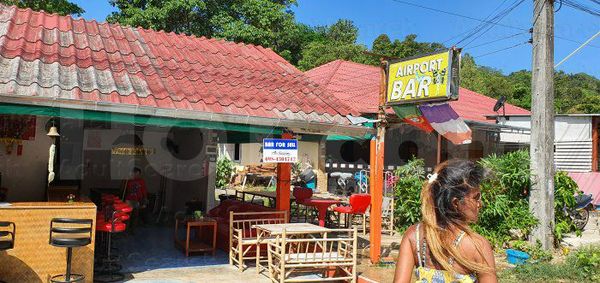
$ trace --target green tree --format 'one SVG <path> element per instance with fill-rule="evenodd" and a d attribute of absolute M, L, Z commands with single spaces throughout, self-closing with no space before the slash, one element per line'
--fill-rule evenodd
<path fill-rule="evenodd" d="M 8 5 L 15 5 L 21 8 L 30 8 L 33 10 L 38 11 L 43 10 L 50 13 L 56 13 L 62 15 L 71 15 L 80 16 L 86 11 L 79 6 L 67 0 L 0 0 L 0 3 Z"/>
<path fill-rule="evenodd" d="M 125 25 L 138 26 L 150 29 L 200 36 L 223 38 L 231 41 L 255 44 L 271 48 L 285 58 L 293 63 L 297 63 L 302 48 L 316 36 L 314 31 L 305 25 L 297 23 L 293 14 L 290 9 L 296 4 L 296 0 L 149 0 L 145 1 L 135 0 L 110 0 L 110 3 L 119 9 L 106 19 L 110 22 L 117 22 Z"/>
<path fill-rule="evenodd" d="M 316 34 L 313 41 L 309 43 L 302 49 L 301 58 L 298 63 L 298 67 L 302 70 L 308 70 L 321 65 L 335 60 L 340 59 L 367 64 L 377 64 L 376 58 L 363 53 L 368 50 L 366 46 L 355 43 L 358 36 L 358 28 L 354 25 L 352 21 L 341 19 L 330 26 L 312 28 Z"/>

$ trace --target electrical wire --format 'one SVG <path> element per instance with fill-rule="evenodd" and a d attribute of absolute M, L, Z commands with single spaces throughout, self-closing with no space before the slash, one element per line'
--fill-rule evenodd
<path fill-rule="evenodd" d="M 464 48 L 470 50 L 483 46 L 497 42 L 508 39 L 513 38 L 520 35 L 527 34 L 527 32 L 522 32 L 518 33 L 507 36 L 494 40 L 483 43 L 467 48 Z"/>
<path fill-rule="evenodd" d="M 590 7 L 577 1 L 573 0 L 563 0 L 563 5 L 582 11 L 595 16 L 599 16 L 600 18 L 600 9 Z"/>
<path fill-rule="evenodd" d="M 600 31 L 598 32 L 586 41 L 572 52 L 562 60 L 553 67 L 556 68 L 566 61 L 580 50 L 597 37 L 600 36 Z"/>
<path fill-rule="evenodd" d="M 391 0 L 398 3 L 399 3 L 424 9 L 454 16 L 476 21 L 482 22 L 486 22 L 491 23 L 491 21 L 484 20 L 482 19 L 464 15 L 458 13 L 446 11 L 417 4 L 401 0 Z M 499 23 L 494 23 L 494 25 L 517 30 L 529 32 L 529 29 L 527 29 L 520 27 Z M 574 43 L 581 44 L 582 42 L 570 39 L 565 37 L 554 35 L 554 37 L 563 40 L 568 41 Z M 600 46 L 592 45 L 588 45 L 595 48 L 600 48 Z"/>
<path fill-rule="evenodd" d="M 529 43 L 527 40 L 526 42 L 522 42 L 508 47 L 497 50 L 490 52 L 478 55 L 473 57 L 474 58 L 479 58 L 490 55 L 500 52 L 518 47 L 522 45 L 528 44 Z"/>
<path fill-rule="evenodd" d="M 503 19 L 515 9 L 525 1 L 526 0 L 518 0 L 513 3 L 513 5 L 508 8 L 504 10 L 495 17 L 495 22 L 498 23 Z M 486 29 L 481 32 L 462 47 L 466 47 L 479 38 L 485 34 L 494 27 L 496 26 L 494 25 L 489 25 Z"/>
<path fill-rule="evenodd" d="M 484 22 L 481 22 L 478 24 L 469 31 L 460 34 L 462 35 L 467 33 L 469 34 L 459 41 L 459 43 L 465 40 L 466 38 L 471 36 L 480 29 L 483 25 L 488 24 Z M 489 20 L 492 15 L 493 15 L 509 0 L 504 0 L 483 20 L 485 21 Z M 454 44 L 457 45 L 458 43 Z"/>

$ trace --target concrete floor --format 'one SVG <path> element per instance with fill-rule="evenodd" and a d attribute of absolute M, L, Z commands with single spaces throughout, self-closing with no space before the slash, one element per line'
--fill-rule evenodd
<path fill-rule="evenodd" d="M 131 274 L 129 279 L 125 282 L 153 282 L 176 283 L 200 282 L 217 283 L 235 283 L 239 282 L 250 283 L 265 283 L 270 281 L 266 276 L 257 274 L 254 268 L 248 269 L 242 273 L 236 268 L 227 264 L 215 265 L 203 267 L 193 267 L 166 269 L 159 269 L 140 272 Z"/>

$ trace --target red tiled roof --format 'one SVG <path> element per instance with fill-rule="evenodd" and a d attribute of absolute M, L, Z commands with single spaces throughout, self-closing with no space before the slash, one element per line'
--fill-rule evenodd
<path fill-rule="evenodd" d="M 362 64 L 341 60 L 336 60 L 305 72 L 309 77 L 322 86 L 330 93 L 357 111 L 364 114 L 376 113 L 378 109 L 378 104 L 381 79 L 381 72 L 379 67 Z M 451 106 L 462 118 L 473 121 L 493 123 L 485 116 L 497 114 L 492 110 L 497 100 L 464 88 L 460 88 L 459 93 L 459 100 L 450 102 Z M 519 107 L 506 103 L 505 107 L 507 115 L 512 115 L 521 114 L 530 115 L 529 111 Z"/>
<path fill-rule="evenodd" d="M 32 96 L 39 98 L 92 101 L 167 109 L 186 110 L 268 118 L 339 124 L 348 124 L 347 114 L 356 113 L 334 97 L 330 97 L 304 74 L 271 50 L 258 46 L 234 43 L 221 40 L 194 37 L 79 19 L 0 5 L 0 95 L 12 97 Z"/>

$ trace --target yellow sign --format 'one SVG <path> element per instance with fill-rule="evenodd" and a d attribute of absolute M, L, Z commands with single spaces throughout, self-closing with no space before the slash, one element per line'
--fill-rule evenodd
<path fill-rule="evenodd" d="M 395 62 L 390 62 L 388 69 L 388 78 L 386 104 L 394 104 L 417 103 L 428 101 L 440 101 L 458 98 L 458 76 L 459 54 L 457 50 L 451 48 L 451 50 L 428 55 Z"/>

